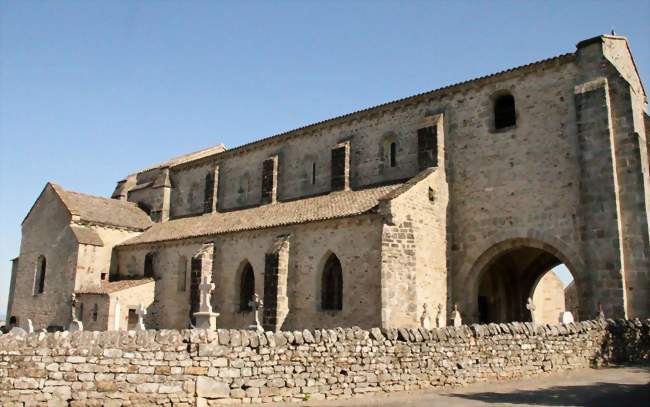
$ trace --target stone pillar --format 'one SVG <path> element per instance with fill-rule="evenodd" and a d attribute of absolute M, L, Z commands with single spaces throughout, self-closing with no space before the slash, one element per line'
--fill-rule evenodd
<path fill-rule="evenodd" d="M 170 178 L 169 167 L 161 168 L 161 172 L 152 185 L 152 189 L 156 190 L 160 190 L 161 200 L 159 206 L 152 208 L 152 218 L 161 222 L 165 222 L 169 220 L 170 214 L 171 183 Z"/>
<path fill-rule="evenodd" d="M 277 238 L 265 258 L 264 291 L 263 325 L 265 330 L 275 332 L 280 330 L 289 311 L 287 289 L 288 268 L 289 264 L 290 235 L 284 235 Z"/>
<path fill-rule="evenodd" d="M 209 207 L 208 207 L 206 212 L 212 213 L 217 212 L 218 206 L 218 197 L 219 179 L 219 175 L 220 167 L 216 164 L 212 170 L 212 174 L 211 178 L 212 182 L 212 187 L 208 191 L 212 196 L 206 197 L 206 201 Z"/>
<path fill-rule="evenodd" d="M 581 173 L 580 187 L 582 223 L 580 229 L 587 274 L 583 279 L 576 275 L 576 287 L 578 289 L 580 310 L 594 310 L 599 302 L 605 304 L 607 313 L 612 316 L 621 317 L 625 315 L 625 308 L 623 278 L 623 266 L 621 256 L 621 243 L 620 216 L 617 196 L 615 163 L 612 142 L 611 114 L 609 96 L 609 86 L 606 78 L 599 78 L 575 87 L 574 93 Z M 584 320 L 586 316 L 581 314 L 579 318 Z"/>
<path fill-rule="evenodd" d="M 8 303 L 6 312 L 6 316 L 7 322 L 12 315 L 12 311 L 13 297 L 15 289 L 15 283 L 18 270 L 19 262 L 19 257 L 14 258 L 10 261 L 12 262 L 11 273 L 10 283 L 8 297 Z"/>

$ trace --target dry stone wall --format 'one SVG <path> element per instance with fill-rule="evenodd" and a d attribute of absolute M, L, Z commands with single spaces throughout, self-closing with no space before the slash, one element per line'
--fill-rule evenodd
<path fill-rule="evenodd" d="M 230 330 L 209 331 L 191 330 L 132 331 L 35 333 L 21 338 L 13 335 L 0 335 L 0 403 L 4 406 L 32 405 L 95 406 L 173 405 L 184 406 L 351 397 L 375 392 L 408 390 L 492 380 L 499 380 L 604 364 L 641 361 L 650 359 L 650 320 L 617 320 L 584 322 L 555 326 L 520 323 L 463 326 L 430 330 L 416 329 L 361 330 L 357 328 L 270 333 Z"/>

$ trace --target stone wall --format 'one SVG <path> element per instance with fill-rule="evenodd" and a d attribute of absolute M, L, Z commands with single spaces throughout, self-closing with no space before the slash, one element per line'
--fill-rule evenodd
<path fill-rule="evenodd" d="M 553 326 L 515 323 L 467 326 L 429 330 L 415 329 L 362 330 L 358 328 L 258 334 L 254 332 L 230 330 L 208 331 L 199 330 L 127 332 L 35 333 L 22 338 L 10 335 L 0 336 L 0 401 L 3 406 L 33 405 L 110 406 L 152 404 L 205 406 L 219 404 L 351 397 L 375 392 L 408 390 L 492 380 L 500 380 L 613 363 L 647 361 L 650 357 L 650 320 L 618 321 L 608 320 Z"/>

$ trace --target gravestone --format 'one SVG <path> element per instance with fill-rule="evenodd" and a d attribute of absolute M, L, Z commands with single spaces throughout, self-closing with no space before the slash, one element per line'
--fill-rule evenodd
<path fill-rule="evenodd" d="M 146 328 L 144 322 L 144 317 L 147 313 L 146 309 L 141 303 L 136 310 L 136 313 L 138 317 L 138 320 L 136 325 L 135 328 L 136 331 L 142 331 L 146 330 Z"/>
<path fill-rule="evenodd" d="M 72 293 L 71 298 L 71 310 L 72 322 L 70 323 L 69 330 L 70 332 L 74 332 L 83 331 L 83 323 L 77 319 L 77 308 L 78 300 L 75 293 Z"/>
<path fill-rule="evenodd" d="M 536 319 L 535 312 L 534 312 L 536 308 L 533 302 L 531 297 L 528 297 L 528 299 L 526 305 L 526 309 L 529 310 L 531 319 L 532 324 L 536 324 Z"/>
<path fill-rule="evenodd" d="M 27 319 L 25 324 L 25 328 L 24 328 L 27 333 L 30 334 L 34 332 L 33 324 L 31 320 L 32 319 Z"/>
<path fill-rule="evenodd" d="M 454 306 L 454 310 L 452 314 L 453 320 L 453 325 L 454 327 L 458 327 L 462 326 L 462 320 L 461 315 L 458 309 L 458 305 L 456 303 Z"/>
<path fill-rule="evenodd" d="M 259 319 L 259 309 L 263 309 L 264 305 L 263 301 L 260 299 L 257 293 L 254 293 L 252 300 L 249 302 L 249 306 L 252 307 L 254 314 L 254 324 L 249 325 L 249 329 L 254 330 L 258 332 L 265 332 Z"/>
<path fill-rule="evenodd" d="M 567 324 L 572 323 L 574 322 L 574 318 L 572 313 L 567 311 L 565 311 L 560 314 L 560 322 L 563 324 Z"/>
<path fill-rule="evenodd" d="M 213 283 L 208 282 L 208 276 L 203 276 L 201 284 L 199 285 L 200 297 L 199 311 L 194 313 L 196 323 L 195 327 L 199 329 L 208 329 L 212 330 L 216 329 L 216 318 L 220 314 L 212 312 L 211 299 L 211 294 L 215 287 Z"/>
<path fill-rule="evenodd" d="M 428 307 L 426 303 L 424 303 L 423 306 L 423 311 L 420 319 L 421 327 L 425 329 L 429 330 L 431 329 L 431 325 L 430 318 L 428 311 Z"/>
<path fill-rule="evenodd" d="M 436 324 L 437 328 L 442 328 L 446 326 L 446 318 L 442 309 L 442 304 L 438 304 L 437 309 Z"/>

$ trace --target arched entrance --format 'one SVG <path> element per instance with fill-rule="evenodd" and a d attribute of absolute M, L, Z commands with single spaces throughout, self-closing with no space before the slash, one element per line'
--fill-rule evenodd
<path fill-rule="evenodd" d="M 481 256 L 477 282 L 477 297 L 478 323 L 521 321 L 531 321 L 530 311 L 526 306 L 528 298 L 533 298 L 536 309 L 536 320 L 550 324 L 559 322 L 561 312 L 566 310 L 564 288 L 571 280 L 577 281 L 570 262 L 556 249 L 543 243 L 529 239 L 515 239 L 495 245 Z M 564 275 L 552 275 L 559 265 L 566 265 L 561 270 L 570 270 Z M 564 285 L 559 279 L 564 279 Z"/>

